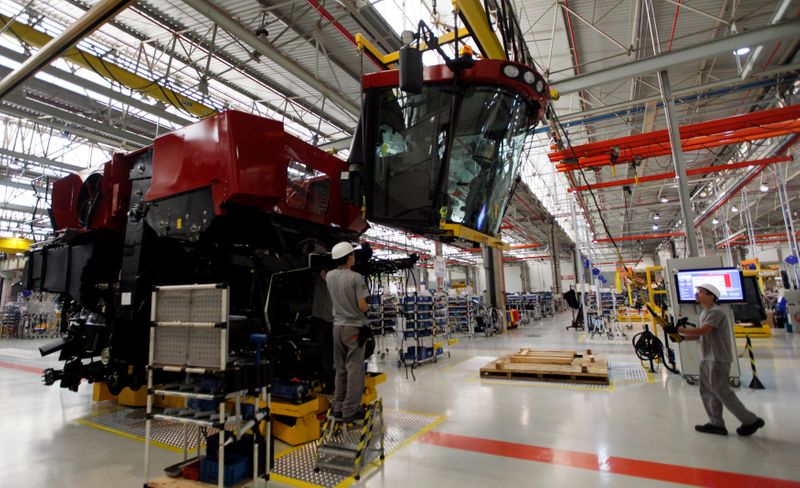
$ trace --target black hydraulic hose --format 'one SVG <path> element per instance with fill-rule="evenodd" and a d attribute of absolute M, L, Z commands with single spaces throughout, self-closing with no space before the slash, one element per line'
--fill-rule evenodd
<path fill-rule="evenodd" d="M 658 337 L 648 330 L 646 330 L 635 335 L 632 339 L 632 344 L 638 358 L 643 361 L 659 360 L 669 371 L 676 374 L 680 374 L 678 370 L 670 366 L 668 362 L 664 357 L 664 345 Z"/>

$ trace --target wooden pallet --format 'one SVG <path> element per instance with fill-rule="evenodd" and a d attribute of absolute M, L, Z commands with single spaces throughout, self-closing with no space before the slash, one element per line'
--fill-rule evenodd
<path fill-rule="evenodd" d="M 574 351 L 551 351 L 527 349 L 521 349 L 519 352 L 505 356 L 488 364 L 480 369 L 481 377 L 523 380 L 533 380 L 600 384 L 609 384 L 608 367 L 607 360 L 604 355 L 593 355 L 589 349 L 584 353 L 578 353 Z"/>

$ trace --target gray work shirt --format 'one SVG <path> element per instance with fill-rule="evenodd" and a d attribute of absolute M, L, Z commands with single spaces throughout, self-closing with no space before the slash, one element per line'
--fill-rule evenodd
<path fill-rule="evenodd" d="M 703 310 L 699 316 L 699 327 L 706 325 L 712 326 L 712 331 L 708 334 L 700 338 L 702 353 L 702 359 L 707 361 L 728 362 L 733 361 L 733 354 L 731 346 L 730 333 L 730 324 L 728 318 L 721 308 L 715 304 L 711 308 Z"/>
<path fill-rule="evenodd" d="M 359 310 L 358 300 L 367 297 L 369 293 L 362 276 L 348 269 L 337 269 L 327 272 L 326 280 L 332 303 L 333 319 L 334 325 L 355 326 L 359 327 L 368 324 L 366 316 Z"/>
<path fill-rule="evenodd" d="M 328 290 L 326 282 L 320 275 L 315 276 L 314 291 L 312 302 L 312 316 L 327 322 L 333 322 L 332 305 L 330 294 Z"/>

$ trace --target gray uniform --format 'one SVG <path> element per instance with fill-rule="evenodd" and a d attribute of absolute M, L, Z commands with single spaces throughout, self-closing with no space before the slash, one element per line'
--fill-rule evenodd
<path fill-rule="evenodd" d="M 328 292 L 326 281 L 319 277 L 315 277 L 314 293 L 312 303 L 312 316 L 327 322 L 333 322 L 332 303 L 329 291 Z"/>
<path fill-rule="evenodd" d="M 326 280 L 332 303 L 334 330 L 333 335 L 334 349 L 335 389 L 332 407 L 334 411 L 341 412 L 344 417 L 354 416 L 360 406 L 364 382 L 363 364 L 364 360 L 364 347 L 358 345 L 359 328 L 368 324 L 366 316 L 361 312 L 358 306 L 359 299 L 366 298 L 369 294 L 363 277 L 351 270 L 338 268 L 327 273 Z"/>
<path fill-rule="evenodd" d="M 734 359 L 730 338 L 730 324 L 728 318 L 721 308 L 715 304 L 707 310 L 703 310 L 699 317 L 699 326 L 709 325 L 713 329 L 710 333 L 700 338 L 702 353 L 702 359 L 700 363 L 700 377 L 699 386 L 701 398 L 712 425 L 723 427 L 724 423 L 722 412 L 723 405 L 736 416 L 739 421 L 746 425 L 751 424 L 757 420 L 757 416 L 745 408 L 730 387 L 729 378 L 731 363 Z"/>

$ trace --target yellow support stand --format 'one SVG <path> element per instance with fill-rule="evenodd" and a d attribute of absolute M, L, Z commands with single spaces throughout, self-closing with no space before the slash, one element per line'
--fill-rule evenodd
<path fill-rule="evenodd" d="M 117 399 L 117 395 L 112 394 L 109 390 L 105 382 L 97 382 L 93 384 L 93 393 L 92 398 L 93 402 L 98 402 L 102 401 L 115 400 Z"/>
<path fill-rule="evenodd" d="M 271 406 L 273 435 L 287 444 L 294 446 L 317 440 L 321 435 L 321 427 L 318 415 L 326 413 L 329 408 L 328 398 L 320 396 L 312 400 L 300 404 L 296 404 L 277 401 L 272 402 Z M 365 384 L 361 403 L 369 405 L 378 398 L 377 385 L 386 381 L 385 373 L 368 372 L 365 376 Z"/>
<path fill-rule="evenodd" d="M 147 387 L 140 387 L 138 390 L 134 391 L 127 387 L 122 390 L 117 399 L 119 405 L 133 407 L 145 407 L 147 404 Z"/>
<path fill-rule="evenodd" d="M 97 402 L 114 400 L 120 405 L 134 407 L 146 406 L 146 388 L 141 388 L 137 391 L 130 390 L 129 388 L 125 388 L 119 395 L 115 395 L 110 392 L 105 382 L 97 382 L 93 384 L 92 402 Z M 182 397 L 159 395 L 154 395 L 154 405 L 163 408 L 184 408 L 186 403 L 186 399 Z"/>
<path fill-rule="evenodd" d="M 141 407 L 146 406 L 147 398 L 147 389 L 143 387 L 136 391 L 126 387 L 122 391 L 119 395 L 115 395 L 110 392 L 105 382 L 97 382 L 93 384 L 93 393 L 92 398 L 95 402 L 112 400 L 116 400 L 119 405 L 133 407 Z"/>

